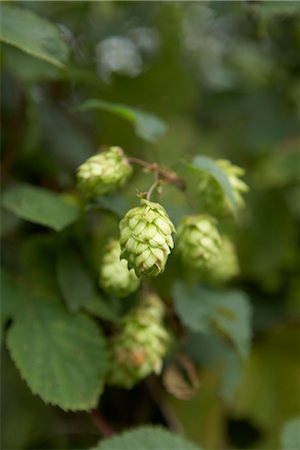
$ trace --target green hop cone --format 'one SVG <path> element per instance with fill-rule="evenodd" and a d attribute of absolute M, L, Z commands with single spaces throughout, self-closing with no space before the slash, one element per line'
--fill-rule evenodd
<path fill-rule="evenodd" d="M 91 157 L 77 169 L 77 176 L 78 186 L 80 190 L 90 197 L 102 196 L 114 192 L 123 185 L 132 173 L 132 168 L 125 156 L 123 150 L 118 147 L 112 147 L 107 151 L 103 152 Z"/>
<path fill-rule="evenodd" d="M 179 253 L 180 253 L 185 264 L 198 269 L 206 269 L 212 264 L 213 260 L 218 258 L 222 242 L 220 235 L 216 227 L 216 220 L 212 217 L 203 213 L 202 215 L 192 215 L 182 218 L 177 229 L 177 239 L 176 243 Z"/>
<path fill-rule="evenodd" d="M 223 216 L 231 214 L 233 213 L 232 206 L 228 200 L 222 188 L 213 176 L 207 173 L 203 173 L 202 177 L 197 189 L 201 196 L 201 202 L 204 210 L 216 216 Z M 225 173 L 228 177 L 229 182 L 232 188 L 235 201 L 237 208 L 241 208 L 244 207 L 244 200 L 242 194 L 248 191 L 249 189 L 246 183 L 239 178 L 245 174 L 244 168 L 231 164 L 231 162 L 227 160 L 217 160 L 216 163 Z"/>
<path fill-rule="evenodd" d="M 120 231 L 121 257 L 127 260 L 129 269 L 134 269 L 137 275 L 157 276 L 164 271 L 167 259 L 174 245 L 172 235 L 175 229 L 164 208 L 160 204 L 141 199 L 141 206 L 129 210 L 125 216 L 120 222 Z"/>
<path fill-rule="evenodd" d="M 171 341 L 169 333 L 165 329 L 163 321 L 165 309 L 163 304 L 159 297 L 154 294 L 148 294 L 143 303 L 133 310 L 126 316 L 122 320 L 120 333 L 112 338 L 110 346 L 111 369 L 108 378 L 108 383 L 114 385 L 130 389 L 139 381 L 143 379 L 152 373 L 158 374 L 162 371 L 163 360 L 168 350 Z"/>
<path fill-rule="evenodd" d="M 222 244 L 220 250 L 219 256 L 213 260 L 206 277 L 210 282 L 215 283 L 223 283 L 230 280 L 238 275 L 240 271 L 239 263 L 238 258 L 235 247 L 231 240 L 226 236 L 222 236 Z"/>
<path fill-rule="evenodd" d="M 99 283 L 103 290 L 108 293 L 116 296 L 122 298 L 127 296 L 139 288 L 140 281 L 133 270 L 128 270 L 126 261 L 120 259 L 121 251 L 119 241 L 113 239 L 106 247 L 100 271 Z"/>

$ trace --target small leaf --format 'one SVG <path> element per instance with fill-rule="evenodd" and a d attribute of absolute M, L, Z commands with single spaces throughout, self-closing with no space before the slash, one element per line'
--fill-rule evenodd
<path fill-rule="evenodd" d="M 64 300 L 68 308 L 72 312 L 76 312 L 85 304 L 92 299 L 95 294 L 95 290 L 93 280 L 90 274 L 77 252 L 72 249 L 64 249 L 58 254 L 57 265 L 57 277 L 59 286 Z"/>
<path fill-rule="evenodd" d="M 245 357 L 249 354 L 251 339 L 251 309 L 249 301 L 246 295 L 240 291 L 229 291 L 225 292 L 196 286 L 188 286 L 181 282 L 176 282 L 174 290 L 175 308 L 179 316 L 185 325 L 194 332 L 210 333 L 215 330 L 219 331 L 227 337 L 233 343 L 241 357 Z"/>
<path fill-rule="evenodd" d="M 17 216 L 23 219 L 52 228 L 58 232 L 77 220 L 79 213 L 78 208 L 64 200 L 59 194 L 37 187 L 29 185 L 18 185 L 9 189 L 4 193 L 2 201 L 3 206 Z"/>
<path fill-rule="evenodd" d="M 87 209 L 99 209 L 111 212 L 117 217 L 122 218 L 130 208 L 128 201 L 122 197 L 115 195 L 109 195 L 107 196 L 99 197 L 92 200 L 86 205 Z"/>
<path fill-rule="evenodd" d="M 236 202 L 233 189 L 227 174 L 219 167 L 213 159 L 203 156 L 196 156 L 193 161 L 192 164 L 188 164 L 188 167 L 194 171 L 198 172 L 200 174 L 204 172 L 208 173 L 215 179 L 222 189 L 228 200 L 234 212 L 236 211 Z"/>
<path fill-rule="evenodd" d="M 111 112 L 134 124 L 135 131 L 138 136 L 150 142 L 157 140 L 162 135 L 166 132 L 167 128 L 166 124 L 159 118 L 151 114 L 130 106 L 122 104 L 106 101 L 99 99 L 89 99 L 82 103 L 78 108 L 80 110 L 102 110 Z"/>
<path fill-rule="evenodd" d="M 46 61 L 58 67 L 64 67 L 68 54 L 68 49 L 63 39 L 57 26 L 45 19 L 26 9 L 4 4 L 1 7 L 1 17 L 0 40 L 6 43 L 16 47 L 36 57 Z"/>
<path fill-rule="evenodd" d="M 87 410 L 97 406 L 98 398 L 103 388 L 103 381 L 107 364 L 107 358 L 104 339 L 95 323 L 87 317 L 79 314 L 75 316 L 69 315 L 61 304 L 57 300 L 35 299 L 28 298 L 22 312 L 22 316 L 18 316 L 8 332 L 7 338 L 8 348 L 13 359 L 22 376 L 34 394 L 38 395 L 46 402 L 60 407 L 65 410 Z"/>
<path fill-rule="evenodd" d="M 98 445 L 90 450 L 159 450 L 157 449 L 166 450 L 200 450 L 200 448 L 186 440 L 180 436 L 170 432 L 169 431 L 159 427 L 149 426 L 145 426 L 129 431 L 127 431 L 118 436 L 113 437 L 99 442 Z"/>
<path fill-rule="evenodd" d="M 282 450 L 299 450 L 300 446 L 300 417 L 295 417 L 287 422 L 284 426 L 282 431 L 281 438 L 282 446 Z"/>

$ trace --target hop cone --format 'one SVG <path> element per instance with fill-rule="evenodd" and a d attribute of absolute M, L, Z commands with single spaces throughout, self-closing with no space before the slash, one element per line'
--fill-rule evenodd
<path fill-rule="evenodd" d="M 111 370 L 108 378 L 108 382 L 113 385 L 124 387 L 129 389 L 140 380 L 153 373 L 160 374 L 162 367 L 163 359 L 167 352 L 170 341 L 170 337 L 163 324 L 164 306 L 161 300 L 156 295 L 152 294 L 147 296 L 143 303 L 125 317 L 121 323 L 122 327 L 120 334 L 113 338 L 110 349 L 111 361 Z"/>
<path fill-rule="evenodd" d="M 240 268 L 235 246 L 227 236 L 223 236 L 220 251 L 218 258 L 214 259 L 211 265 L 207 274 L 207 278 L 212 282 L 221 283 L 225 282 L 233 278 L 239 274 Z"/>
<path fill-rule="evenodd" d="M 106 247 L 101 266 L 100 273 L 99 283 L 103 290 L 120 298 L 125 297 L 136 290 L 139 287 L 140 281 L 135 274 L 134 270 L 128 270 L 126 261 L 120 259 L 121 250 L 119 242 L 113 239 Z"/>
<path fill-rule="evenodd" d="M 219 184 L 211 175 L 204 173 L 198 187 L 198 191 L 201 195 L 201 201 L 205 210 L 217 216 L 227 215 L 232 213 L 232 207 L 227 198 L 223 190 Z M 249 189 L 246 183 L 239 178 L 245 173 L 244 169 L 236 165 L 232 165 L 230 161 L 226 160 L 217 160 L 216 164 L 227 174 L 229 182 L 233 190 L 233 193 L 237 207 L 240 208 L 244 207 L 244 202 L 242 194 L 248 191 Z"/>
<path fill-rule="evenodd" d="M 111 193 L 115 191 L 122 186 L 132 173 L 132 168 L 125 157 L 122 149 L 118 147 L 111 147 L 109 150 L 98 154 L 90 158 L 78 168 L 77 173 L 78 187 L 87 195 L 91 197 L 100 196 Z"/>
<path fill-rule="evenodd" d="M 129 269 L 133 268 L 138 276 L 145 275 L 152 276 L 156 276 L 164 271 L 167 259 L 173 246 L 172 232 L 176 231 L 165 210 L 160 204 L 141 199 L 141 206 L 129 210 L 120 223 L 121 258 L 127 259 Z"/>
<path fill-rule="evenodd" d="M 193 215 L 184 217 L 179 224 L 177 231 L 178 233 L 176 242 L 178 250 L 181 254 L 183 261 L 188 265 L 200 269 L 204 269 L 210 266 L 213 260 L 219 257 L 220 248 L 222 243 L 220 236 L 216 227 L 216 223 L 215 219 L 208 215 L 202 214 L 204 215 Z"/>

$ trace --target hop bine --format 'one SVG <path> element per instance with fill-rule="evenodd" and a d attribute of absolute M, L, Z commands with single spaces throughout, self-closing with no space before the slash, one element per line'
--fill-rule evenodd
<path fill-rule="evenodd" d="M 222 188 L 216 180 L 208 173 L 203 173 L 202 177 L 197 189 L 201 196 L 201 203 L 204 210 L 216 216 L 223 216 L 232 214 L 232 206 L 229 202 Z M 233 194 L 237 208 L 241 208 L 244 207 L 244 200 L 242 194 L 248 191 L 249 189 L 246 183 L 239 178 L 245 174 L 244 168 L 231 164 L 231 162 L 227 160 L 217 160 L 216 163 L 226 174 L 233 191 Z"/>
<path fill-rule="evenodd" d="M 208 215 L 204 214 L 202 215 L 193 215 L 184 217 L 180 222 L 177 229 L 178 233 L 176 243 L 179 253 L 180 253 L 185 264 L 198 269 L 206 269 L 212 264 L 213 260 L 218 258 L 222 242 L 216 226 L 216 220 Z"/>
<path fill-rule="evenodd" d="M 123 185 L 132 173 L 132 168 L 126 158 L 122 149 L 118 147 L 112 147 L 107 151 L 103 152 L 91 157 L 77 169 L 77 176 L 78 186 L 80 190 L 90 197 L 95 197 L 105 195 L 114 192 Z"/>
<path fill-rule="evenodd" d="M 116 296 L 122 298 L 127 296 L 138 289 L 140 282 L 134 271 L 128 269 L 126 261 L 120 260 L 121 250 L 119 241 L 112 239 L 106 247 L 101 266 L 100 271 L 99 283 L 103 290 L 108 293 Z"/>
<path fill-rule="evenodd" d="M 154 294 L 148 294 L 142 304 L 125 316 L 121 323 L 121 333 L 113 338 L 110 345 L 111 367 L 108 379 L 108 383 L 129 389 L 133 387 L 138 381 L 146 377 L 152 373 L 158 374 L 162 371 L 163 360 L 169 347 L 171 339 L 168 333 L 164 328 L 163 319 L 165 311 L 164 305 L 158 296 Z"/>
<path fill-rule="evenodd" d="M 165 210 L 160 204 L 143 199 L 141 199 L 141 206 L 129 210 L 125 216 L 120 222 L 121 259 L 122 258 L 127 260 L 129 269 L 133 268 L 138 276 L 145 275 L 152 276 L 156 276 L 164 271 L 168 256 L 174 245 L 172 237 L 172 233 L 175 229 Z"/>

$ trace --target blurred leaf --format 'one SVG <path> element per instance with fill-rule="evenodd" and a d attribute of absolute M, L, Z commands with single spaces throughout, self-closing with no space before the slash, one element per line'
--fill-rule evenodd
<path fill-rule="evenodd" d="M 106 300 L 98 295 L 97 295 L 84 305 L 84 309 L 89 313 L 101 319 L 110 321 L 114 322 L 118 320 L 120 313 L 113 302 L 108 303 Z"/>
<path fill-rule="evenodd" d="M 300 417 L 297 417 L 290 420 L 284 425 L 281 436 L 282 448 L 282 450 L 298 450 L 300 447 Z"/>
<path fill-rule="evenodd" d="M 26 381 L 34 394 L 38 394 L 45 402 L 58 406 L 65 410 L 86 410 L 95 407 L 103 387 L 103 378 L 106 370 L 107 362 L 105 343 L 100 331 L 92 320 L 82 315 L 70 316 L 57 300 L 50 301 L 45 299 L 34 299 L 28 298 L 22 312 L 22 316 L 17 317 L 7 334 L 8 348 L 13 359 L 22 376 Z"/>
<path fill-rule="evenodd" d="M 117 115 L 134 124 L 135 131 L 138 136 L 150 142 L 157 140 L 161 135 L 165 133 L 167 126 L 162 120 L 155 116 L 133 107 L 117 103 L 106 101 L 99 99 L 89 99 L 82 103 L 78 108 L 78 109 L 83 111 L 92 109 L 108 111 Z"/>
<path fill-rule="evenodd" d="M 233 188 L 229 180 L 228 176 L 215 162 L 215 161 L 205 156 L 196 156 L 193 161 L 192 164 L 188 164 L 188 167 L 193 170 L 199 172 L 199 174 L 205 172 L 211 175 L 215 179 L 222 189 L 230 204 L 233 210 L 236 211 L 236 203 Z"/>
<path fill-rule="evenodd" d="M 150 426 L 145 426 L 129 431 L 127 431 L 118 436 L 113 437 L 99 442 L 99 444 L 91 450 L 155 450 L 159 449 L 168 450 L 200 450 L 200 448 L 179 436 L 163 428 Z"/>
<path fill-rule="evenodd" d="M 180 282 L 176 282 L 174 289 L 175 308 L 179 316 L 185 325 L 194 332 L 211 333 L 215 329 L 225 335 L 233 344 L 242 358 L 246 357 L 250 349 L 252 331 L 251 328 L 251 307 L 246 294 L 240 291 L 219 291 L 197 286 L 190 286 Z"/>
<path fill-rule="evenodd" d="M 1 237 L 11 232 L 15 231 L 15 230 L 18 226 L 20 224 L 20 220 L 13 214 L 1 207 L 0 210 L 1 220 L 1 224 L 0 233 Z"/>
<path fill-rule="evenodd" d="M 214 334 L 192 333 L 188 338 L 186 345 L 186 349 L 190 357 L 196 362 L 203 366 L 211 368 L 219 378 L 219 390 L 222 397 L 227 403 L 231 403 L 234 397 L 240 378 L 242 371 L 242 367 L 241 360 L 236 352 L 223 340 L 218 336 Z"/>
<path fill-rule="evenodd" d="M 122 218 L 130 208 L 128 201 L 124 198 L 120 196 L 116 195 L 108 195 L 110 196 L 99 197 L 92 200 L 87 204 L 86 209 L 102 209 L 106 211 L 109 211 L 116 215 L 118 218 Z"/>
<path fill-rule="evenodd" d="M 56 266 L 58 283 L 64 300 L 68 308 L 72 312 L 76 312 L 85 304 L 92 299 L 95 294 L 94 282 L 91 275 L 78 254 L 75 250 L 70 248 L 68 249 L 63 248 L 59 253 Z"/>
<path fill-rule="evenodd" d="M 260 14 L 262 16 L 266 18 L 271 18 L 276 15 L 284 15 L 289 14 L 293 15 L 300 12 L 300 4 L 296 1 L 282 1 L 270 0 L 265 2 L 261 2 L 258 4 L 253 4 L 253 6 Z"/>
<path fill-rule="evenodd" d="M 260 448 L 278 448 L 279 440 L 279 433 L 283 425 L 290 417 L 299 415 L 300 411 L 299 398 L 297 394 L 299 390 L 300 369 L 299 364 L 299 348 L 300 334 L 297 327 L 279 326 L 270 329 L 255 345 L 243 371 L 242 378 L 235 401 L 235 414 L 241 417 L 246 417 L 265 430 L 266 439 Z"/>
<path fill-rule="evenodd" d="M 1 19 L 0 40 L 6 43 L 14 46 L 36 57 L 44 60 L 58 67 L 63 67 L 66 62 L 68 54 L 68 49 L 58 29 L 54 24 L 47 20 L 26 9 L 5 4 L 1 6 Z"/>
<path fill-rule="evenodd" d="M 0 280 L 1 290 L 1 318 L 2 322 L 6 321 L 9 318 L 13 318 L 21 307 L 25 299 L 25 295 L 22 291 L 20 287 L 16 284 L 11 276 L 5 271 L 2 268 L 0 271 L 1 282 Z"/>
<path fill-rule="evenodd" d="M 73 205 L 63 200 L 58 194 L 39 187 L 28 185 L 19 185 L 8 189 L 4 194 L 2 202 L 3 206 L 21 218 L 32 222 L 50 227 L 57 231 L 60 231 L 72 223 L 76 221 L 79 215 L 79 210 Z"/>

